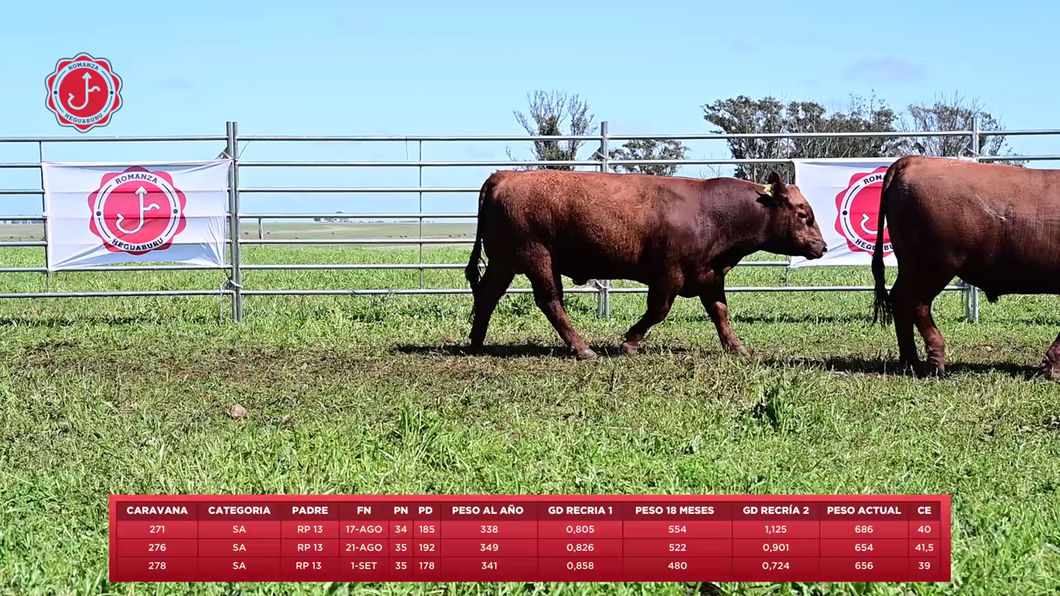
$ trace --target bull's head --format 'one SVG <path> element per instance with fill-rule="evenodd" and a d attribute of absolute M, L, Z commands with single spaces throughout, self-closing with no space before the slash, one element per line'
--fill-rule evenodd
<path fill-rule="evenodd" d="M 821 258 L 826 251 L 827 247 L 811 207 L 796 185 L 785 185 L 778 173 L 774 171 L 769 174 L 766 186 L 760 194 L 759 201 L 768 207 L 769 218 L 765 250 L 779 254 L 805 257 L 809 259 Z"/>

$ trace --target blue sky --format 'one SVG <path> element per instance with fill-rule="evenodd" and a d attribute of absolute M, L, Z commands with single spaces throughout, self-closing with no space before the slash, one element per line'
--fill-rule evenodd
<path fill-rule="evenodd" d="M 328 2 L 304 0 L 265 10 L 262 2 L 185 0 L 179 3 L 112 2 L 92 5 L 62 1 L 16 2 L 6 5 L 0 47 L 4 54 L 1 136 L 84 136 L 57 124 L 45 105 L 45 79 L 59 59 L 84 51 L 110 60 L 124 82 L 124 105 L 109 125 L 87 136 L 223 134 L 226 119 L 238 121 L 241 134 L 458 135 L 523 134 L 511 111 L 525 110 L 527 93 L 539 89 L 579 93 L 599 121 L 608 120 L 612 134 L 710 132 L 701 105 L 738 94 L 814 100 L 840 108 L 850 93 L 879 96 L 895 108 L 956 92 L 980 102 L 1009 128 L 1060 128 L 1060 84 L 1054 76 L 1060 3 L 962 3 L 956 12 L 937 2 L 888 1 L 872 8 L 851 1 L 785 2 L 521 2 L 506 10 L 500 2 Z M 247 186 L 416 186 L 415 168 L 378 170 L 255 170 L 242 174 Z M 305 197 L 246 195 L 244 211 L 409 212 L 417 210 L 416 196 L 360 197 L 350 195 Z M 223 147 L 217 144 L 123 145 L 46 145 L 45 160 L 149 160 L 213 158 Z M 250 143 L 243 159 L 416 159 L 415 144 L 310 145 Z M 526 144 L 424 144 L 424 160 L 506 160 L 506 146 L 519 158 L 530 158 Z M 423 183 L 432 186 L 477 186 L 493 168 L 426 169 Z M 427 196 L 423 211 L 471 211 L 473 196 Z M 0 196 L 0 214 L 40 213 L 39 200 Z M 1011 140 L 1019 153 L 1059 153 L 1056 138 Z M 0 187 L 39 187 L 38 173 L 0 171 Z M 36 146 L 0 145 L 0 162 L 36 160 Z M 694 156 L 725 158 L 724 144 L 691 143 Z M 707 168 L 687 167 L 682 175 L 711 176 Z"/>

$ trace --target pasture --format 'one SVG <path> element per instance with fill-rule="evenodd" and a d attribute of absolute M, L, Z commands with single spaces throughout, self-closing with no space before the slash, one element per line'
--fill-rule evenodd
<path fill-rule="evenodd" d="M 576 363 L 527 294 L 504 297 L 491 324 L 485 356 L 466 356 L 470 296 L 247 296 L 243 326 L 229 324 L 229 302 L 216 297 L 0 300 L 0 592 L 19 594 L 274 594 L 278 585 L 140 585 L 107 583 L 107 495 L 111 493 L 751 493 L 947 493 L 953 495 L 953 584 L 732 584 L 696 587 L 677 584 L 435 585 L 283 585 L 283 593 L 436 594 L 714 594 L 1045 594 L 1060 591 L 1060 385 L 1030 376 L 1060 328 L 1060 298 L 1007 296 L 995 305 L 981 300 L 981 324 L 964 323 L 961 296 L 946 292 L 935 302 L 935 318 L 946 338 L 951 374 L 941 379 L 917 379 L 895 373 L 897 350 L 892 327 L 872 326 L 870 293 L 822 293 L 729 293 L 731 324 L 753 355 L 745 360 L 723 354 L 713 326 L 697 300 L 681 299 L 633 357 L 618 356 L 620 337 L 644 310 L 644 295 L 613 295 L 611 319 L 597 320 L 595 295 L 567 296 L 570 318 L 601 359 Z M 419 288 L 419 271 L 316 271 L 246 271 L 245 288 Z M 224 280 L 223 272 L 69 273 L 53 275 L 51 290 L 214 289 Z M 244 263 L 416 263 L 420 248 L 247 246 Z M 794 270 L 790 285 L 871 285 L 867 268 Z M 729 286 L 782 285 L 783 269 L 744 267 L 730 273 Z M 43 274 L 1 274 L 0 291 L 44 291 Z M 43 266 L 43 249 L 2 249 L 3 266 Z M 425 263 L 465 263 L 469 246 L 423 249 Z M 460 270 L 427 270 L 425 287 L 466 288 Z M 417 223 L 404 230 L 374 223 L 376 230 L 334 229 L 336 237 L 419 234 Z M 426 238 L 473 234 L 473 224 L 453 224 L 423 231 Z M 307 237 L 308 227 L 276 224 L 267 238 Z M 228 417 L 233 403 L 248 409 L 244 420 Z M 256 225 L 244 222 L 244 235 L 257 237 Z"/>

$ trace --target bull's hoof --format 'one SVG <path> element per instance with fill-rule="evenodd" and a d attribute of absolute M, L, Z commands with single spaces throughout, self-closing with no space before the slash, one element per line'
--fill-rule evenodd
<path fill-rule="evenodd" d="M 922 366 L 920 360 L 915 360 L 901 359 L 900 357 L 898 365 L 898 373 L 906 375 L 911 375 L 915 377 L 920 375 Z"/>
<path fill-rule="evenodd" d="M 742 345 L 736 344 L 738 345 L 729 345 L 725 346 L 726 353 L 741 357 L 746 357 L 750 356 L 750 352 Z"/>
<path fill-rule="evenodd" d="M 1038 374 L 1046 380 L 1053 381 L 1060 381 L 1060 365 L 1056 365 L 1046 362 L 1038 370 Z"/>
<path fill-rule="evenodd" d="M 596 359 L 597 358 L 597 354 L 589 348 L 585 348 L 585 349 L 577 351 L 575 355 L 577 360 L 580 361 Z"/>
<path fill-rule="evenodd" d="M 636 354 L 638 350 L 638 345 L 633 343 L 627 342 L 623 342 L 620 347 L 623 354 L 627 356 L 631 356 Z"/>
<path fill-rule="evenodd" d="M 466 353 L 474 355 L 480 355 L 485 351 L 483 343 L 479 342 L 478 343 L 472 342 L 466 349 Z"/>
<path fill-rule="evenodd" d="M 937 378 L 945 376 L 945 365 L 939 362 L 927 361 L 920 368 L 920 376 L 930 378 Z"/>

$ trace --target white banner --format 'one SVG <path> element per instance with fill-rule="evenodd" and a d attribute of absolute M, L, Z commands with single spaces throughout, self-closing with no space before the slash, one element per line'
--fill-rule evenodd
<path fill-rule="evenodd" d="M 225 255 L 228 176 L 231 159 L 150 164 L 141 165 L 43 162 L 49 270 L 74 269 L 91 265 L 142 262 L 224 266 Z"/>
<path fill-rule="evenodd" d="M 883 178 L 888 168 L 897 158 L 876 159 L 841 159 L 795 160 L 795 183 L 811 206 L 828 248 L 827 253 L 820 259 L 810 260 L 800 257 L 792 257 L 791 268 L 817 266 L 851 266 L 870 265 L 877 237 L 878 213 Z M 888 267 L 896 265 L 885 226 L 884 233 L 884 262 Z"/>

